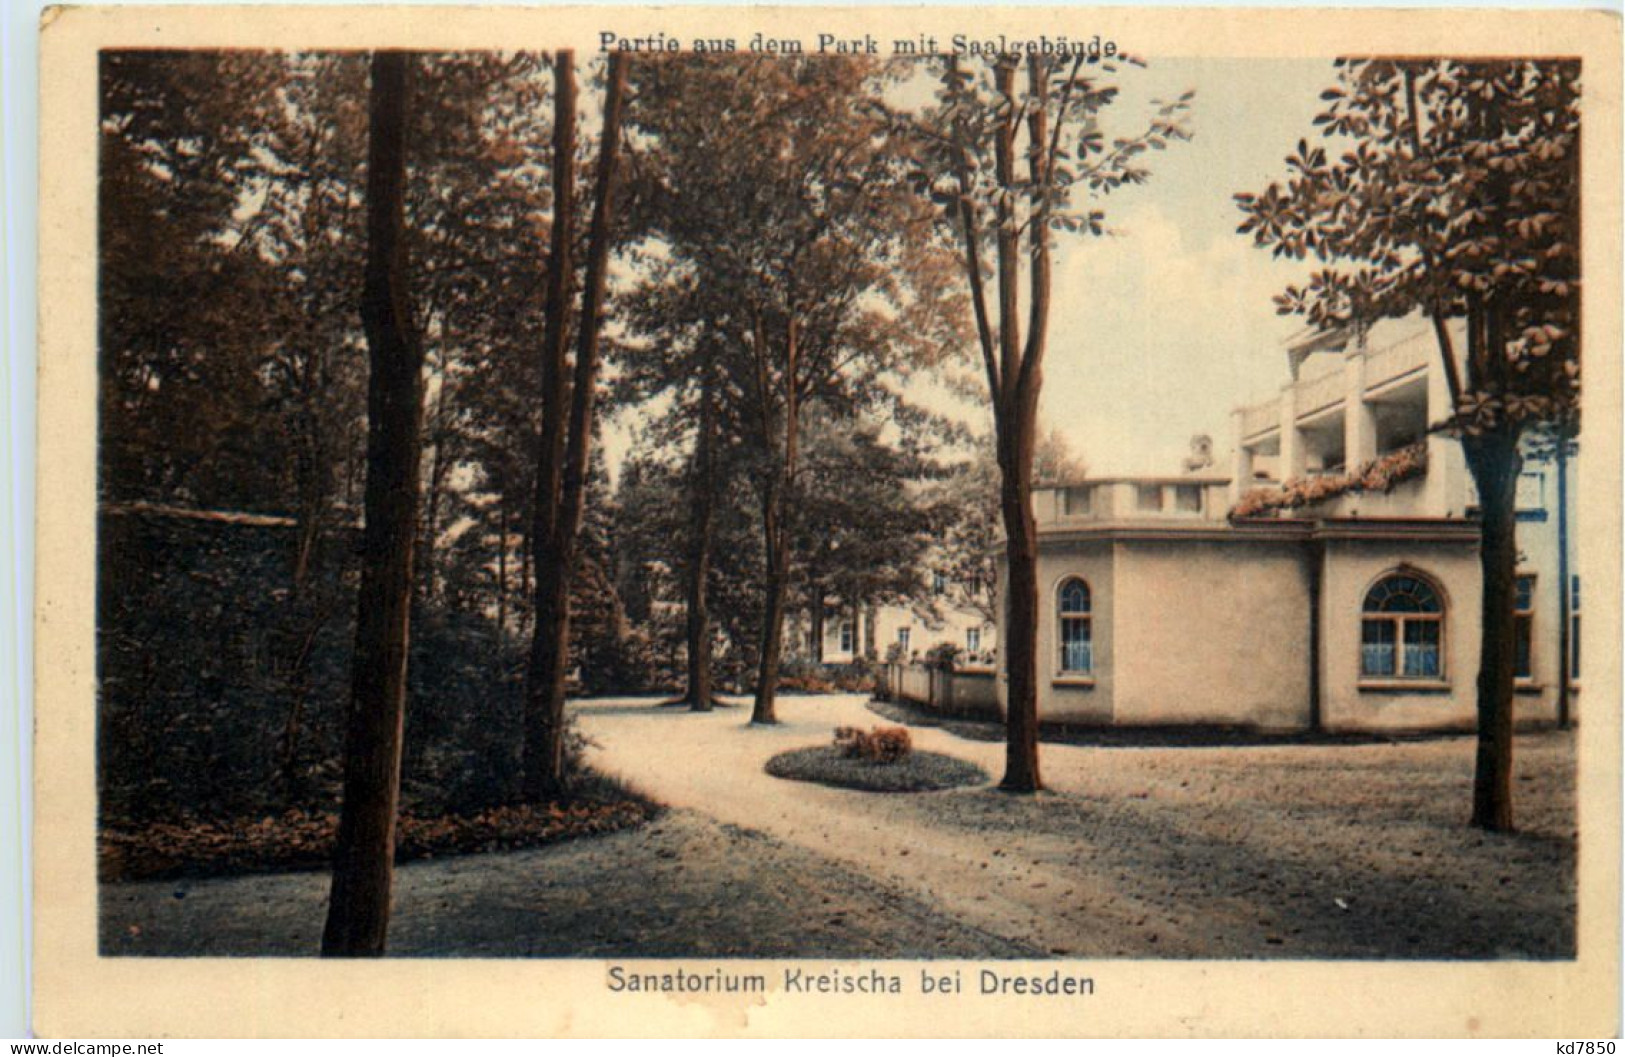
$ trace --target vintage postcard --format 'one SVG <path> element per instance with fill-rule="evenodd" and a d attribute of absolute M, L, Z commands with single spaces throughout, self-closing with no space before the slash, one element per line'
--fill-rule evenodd
<path fill-rule="evenodd" d="M 1620 20 L 1600 11 L 620 8 L 59 8 L 43 24 L 35 1030 L 71 1036 L 1423 1035 L 1594 1038 L 1620 1032 Z"/>

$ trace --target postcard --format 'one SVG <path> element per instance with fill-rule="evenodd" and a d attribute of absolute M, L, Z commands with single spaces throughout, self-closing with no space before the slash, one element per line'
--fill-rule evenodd
<path fill-rule="evenodd" d="M 273 8 L 53 8 L 43 24 L 35 907 L 37 1031 L 44 1036 L 1614 1036 L 1620 1029 L 1620 304 L 1620 27 L 1607 12 L 995 8 Z"/>

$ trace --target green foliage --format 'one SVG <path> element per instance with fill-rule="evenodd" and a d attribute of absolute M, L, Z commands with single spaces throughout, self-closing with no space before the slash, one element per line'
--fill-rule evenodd
<path fill-rule="evenodd" d="M 633 125 L 640 148 L 634 258 L 646 280 L 621 301 L 629 332 L 612 354 L 623 373 L 616 397 L 626 403 L 669 397 L 673 411 L 655 432 L 695 454 L 683 474 L 684 511 L 711 502 L 719 515 L 743 500 L 758 520 L 760 541 L 748 550 L 729 551 L 719 522 L 711 588 L 724 593 L 741 584 L 735 573 L 749 568 L 757 599 L 710 597 L 728 644 L 717 660 L 724 665 L 765 643 L 777 643 L 787 592 L 798 589 L 802 603 L 822 609 L 833 596 L 848 603 L 901 591 L 927 526 L 901 494 L 916 437 L 944 425 L 906 402 L 900 382 L 907 371 L 937 359 L 957 336 L 961 307 L 951 287 L 952 264 L 931 240 L 900 170 L 901 147 L 879 101 L 893 76 L 888 67 L 858 59 L 671 56 L 638 63 Z M 897 423 L 907 439 L 896 445 L 879 443 L 880 420 Z M 760 615 L 758 628 L 725 626 L 747 610 Z M 686 548 L 665 564 L 679 573 L 688 560 Z M 688 542 L 700 532 L 684 524 L 673 537 Z M 767 715 L 773 687 L 758 688 Z"/>
<path fill-rule="evenodd" d="M 102 817 L 147 819 L 197 813 L 254 811 L 288 796 L 308 796 L 337 777 L 331 766 L 341 735 L 335 703 L 344 699 L 353 606 L 344 606 L 345 584 L 334 581 L 306 594 L 311 604 L 291 605 L 289 586 L 297 536 L 287 523 L 257 526 L 147 512 L 104 513 L 99 521 L 97 655 L 98 685 L 98 769 Z M 286 737 L 296 706 L 302 710 L 293 744 Z"/>
<path fill-rule="evenodd" d="M 263 309 L 277 300 L 280 278 L 275 263 L 254 252 L 237 208 L 268 179 L 255 152 L 261 130 L 275 121 L 278 97 L 290 75 L 279 60 L 263 52 L 109 51 L 102 54 L 101 85 L 98 333 L 101 417 L 99 489 L 109 499 L 209 503 L 236 509 L 291 510 L 295 506 L 285 465 L 264 455 L 282 449 L 276 418 L 264 412 L 276 398 L 279 379 L 258 370 L 278 341 Z"/>
<path fill-rule="evenodd" d="M 826 619 L 836 618 L 853 607 L 904 604 L 926 595 L 926 569 L 932 554 L 938 528 L 948 517 L 931 486 L 947 472 L 919 443 L 910 444 L 886 439 L 881 421 L 845 421 L 819 414 L 811 417 L 804 435 L 806 448 L 791 521 L 801 599 L 805 607 L 824 606 Z"/>
<path fill-rule="evenodd" d="M 296 597 L 290 587 L 298 526 L 149 510 L 103 514 L 98 562 L 98 777 L 103 821 L 128 823 L 193 818 L 225 819 L 289 811 L 328 811 L 336 804 L 354 622 L 355 555 L 342 547 L 319 566 L 328 571 Z M 403 806 L 421 814 L 476 811 L 509 801 L 518 793 L 523 647 L 517 640 L 496 641 L 486 613 L 421 607 L 414 620 L 403 774 Z M 584 621 L 583 651 L 619 649 L 595 630 L 611 623 Z M 640 677 L 619 675 L 629 662 L 604 664 L 604 680 L 619 679 L 612 689 L 643 689 Z"/>
<path fill-rule="evenodd" d="M 928 666 L 944 672 L 953 672 L 964 651 L 958 644 L 947 641 L 942 641 L 931 647 L 926 653 L 926 662 Z"/>

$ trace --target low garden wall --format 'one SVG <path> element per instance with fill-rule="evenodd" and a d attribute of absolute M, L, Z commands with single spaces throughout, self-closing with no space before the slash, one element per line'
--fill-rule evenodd
<path fill-rule="evenodd" d="M 973 718 L 999 719 L 1001 715 L 998 703 L 995 671 L 991 668 L 947 671 L 918 664 L 890 663 L 880 668 L 879 691 L 886 698 L 914 703 L 936 713 Z"/>

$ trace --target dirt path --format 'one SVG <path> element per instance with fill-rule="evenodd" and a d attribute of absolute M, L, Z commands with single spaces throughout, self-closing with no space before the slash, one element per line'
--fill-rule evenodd
<path fill-rule="evenodd" d="M 594 760 L 667 803 L 688 807 L 845 863 L 975 928 L 1064 955 L 1156 957 L 1569 957 L 1574 949 L 1573 737 L 1555 733 L 1524 736 L 1518 752 L 1519 835 L 1488 836 L 1463 825 L 1470 789 L 1473 740 L 1450 738 L 1394 744 L 1135 749 L 1044 746 L 1043 765 L 1049 793 L 1016 798 L 986 787 L 925 794 L 879 795 L 786 782 L 761 771 L 766 759 L 783 750 L 828 742 L 835 725 L 877 723 L 862 697 L 783 697 L 778 727 L 752 728 L 742 707 L 700 716 L 634 702 L 589 703 L 581 710 L 583 729 L 599 744 Z M 1002 745 L 958 738 L 943 730 L 915 728 L 916 746 L 969 759 L 995 776 L 1002 770 Z"/>
<path fill-rule="evenodd" d="M 640 828 L 530 851 L 467 856 L 405 865 L 398 872 L 389 954 L 410 957 L 808 957 L 999 958 L 1034 956 L 1037 951 L 959 923 L 900 891 L 796 847 L 680 809 Z M 101 886 L 102 949 L 104 954 L 184 956 L 316 955 L 330 882 L 327 873 L 306 873 Z"/>
<path fill-rule="evenodd" d="M 981 958 L 1041 956 L 1171 958 L 1565 958 L 1575 951 L 1573 736 L 1551 732 L 1518 739 L 1517 836 L 1490 836 L 1466 827 L 1474 741 L 1461 737 L 1393 744 L 1124 748 L 1044 745 L 1041 759 L 1050 791 L 1035 797 L 1007 796 L 987 786 L 919 794 L 869 794 L 771 778 L 762 765 L 780 750 L 829 743 L 834 726 L 879 724 L 860 696 L 783 698 L 781 726 L 754 729 L 738 706 L 701 716 L 637 701 L 589 702 L 579 709 L 597 763 L 674 808 L 648 826 L 540 849 L 413 863 L 398 870 L 390 953 L 411 956 L 655 957 L 659 956 Z M 315 955 L 329 883 L 325 872 L 100 886 L 102 951 L 110 955 Z M 915 727 L 916 746 L 971 760 L 995 777 L 1002 769 L 1003 745 Z"/>

